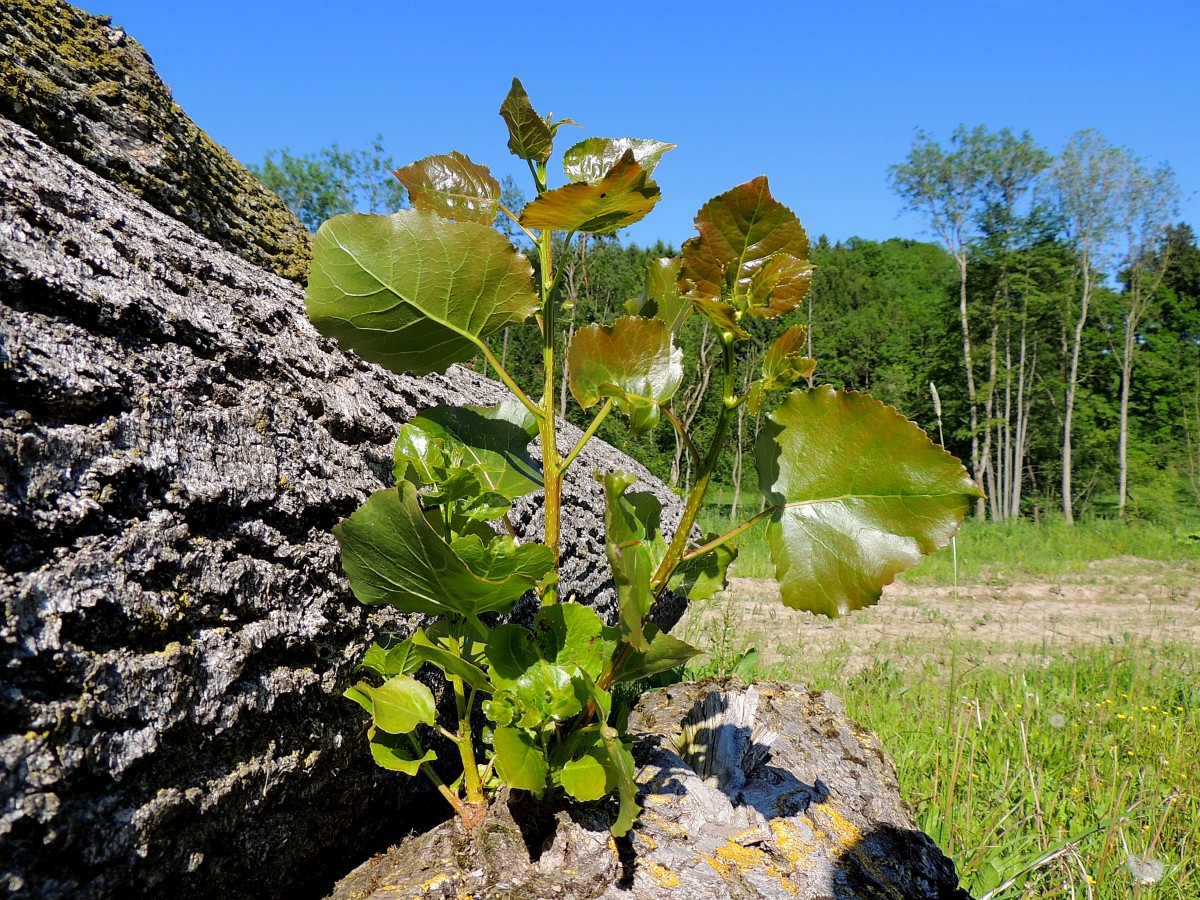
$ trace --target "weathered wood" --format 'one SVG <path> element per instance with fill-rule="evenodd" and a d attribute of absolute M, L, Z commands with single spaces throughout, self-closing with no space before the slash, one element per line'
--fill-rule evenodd
<path fill-rule="evenodd" d="M 0 885 L 20 896 L 293 896 L 299 886 L 328 885 L 364 852 L 426 822 L 438 803 L 410 793 L 418 782 L 376 769 L 366 752 L 362 711 L 340 697 L 367 642 L 381 629 L 406 629 L 405 618 L 384 611 L 371 616 L 354 601 L 341 574 L 331 526 L 391 479 L 391 448 L 399 423 L 426 405 L 496 400 L 502 388 L 460 367 L 445 377 L 401 378 L 343 353 L 311 328 L 297 285 L 255 267 L 66 158 L 17 125 L 0 118 L 0 583 Z M 566 495 L 564 589 L 610 616 L 615 604 L 602 548 L 602 488 L 585 474 L 593 467 L 633 469 L 669 506 L 666 522 L 678 521 L 679 505 L 633 461 L 597 442 L 577 468 Z M 516 511 L 518 529 L 531 535 L 541 520 L 536 497 Z"/>
<path fill-rule="evenodd" d="M 748 688 L 731 682 L 680 685 L 643 696 L 631 716 L 643 813 L 631 837 L 617 843 L 605 832 L 613 810 L 598 803 L 568 814 L 560 812 L 544 836 L 532 834 L 527 814 L 520 818 L 526 835 L 506 808 L 498 805 L 480 828 L 468 836 L 455 819 L 364 864 L 337 885 L 331 900 L 399 900 L 418 897 L 457 898 L 468 892 L 478 900 L 559 897 L 569 900 L 721 900 L 725 898 L 768 898 L 774 900 L 971 900 L 959 885 L 953 865 L 927 836 L 916 829 L 909 809 L 901 798 L 893 766 L 877 737 L 848 718 L 837 698 L 787 683 L 762 683 Z"/>

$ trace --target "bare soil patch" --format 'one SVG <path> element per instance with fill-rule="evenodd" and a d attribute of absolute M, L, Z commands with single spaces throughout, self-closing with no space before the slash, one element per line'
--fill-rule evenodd
<path fill-rule="evenodd" d="M 1194 564 L 1124 557 L 1095 561 L 1081 572 L 1038 579 L 996 576 L 986 582 L 951 586 L 901 582 L 887 587 L 879 604 L 835 621 L 782 607 L 777 586 L 772 580 L 732 578 L 726 594 L 692 608 L 674 631 L 726 662 L 750 645 L 759 649 L 759 666 L 810 669 L 827 665 L 848 673 L 858 671 L 884 656 L 898 666 L 909 668 L 945 661 L 951 653 L 993 663 L 1098 644 L 1150 646 L 1177 645 L 1200 646 L 1200 568 Z"/>

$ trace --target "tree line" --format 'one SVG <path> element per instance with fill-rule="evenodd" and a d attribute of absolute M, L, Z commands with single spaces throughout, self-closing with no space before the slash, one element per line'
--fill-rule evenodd
<path fill-rule="evenodd" d="M 783 325 L 807 324 L 816 381 L 867 392 L 895 406 L 962 458 L 987 494 L 975 512 L 982 521 L 1061 515 L 1070 523 L 1084 513 L 1174 520 L 1200 511 L 1200 249 L 1192 227 L 1177 220 L 1181 194 L 1167 165 L 1153 166 L 1093 131 L 1079 132 L 1054 156 L 1026 134 L 961 127 L 945 143 L 919 132 L 907 157 L 888 172 L 901 205 L 921 215 L 936 241 L 816 240 L 811 255 L 818 267 L 808 299 Z M 303 158 L 275 151 L 254 172 L 311 227 L 339 211 L 386 211 L 404 204 L 398 184 L 380 188 L 381 174 L 393 168 L 377 140 L 371 149 L 347 153 L 334 147 Z M 612 322 L 644 291 L 647 274 L 676 249 L 661 243 L 648 247 L 595 238 L 568 250 L 561 288 L 565 348 L 575 320 Z M 704 317 L 690 317 L 678 337 L 693 364 L 673 403 L 673 413 L 702 437 L 716 424 L 720 400 L 708 379 L 717 337 Z M 617 421 L 605 420 L 600 433 L 681 491 L 691 483 L 690 456 L 669 427 L 632 439 Z M 754 414 L 743 405 L 716 475 L 729 511 L 758 502 L 754 466 L 747 464 L 755 421 L 773 410 L 769 401 Z M 502 362 L 525 389 L 541 393 L 534 376 L 542 345 L 533 327 L 509 329 L 502 342 Z M 574 424 L 585 425 L 583 412 L 569 402 L 564 379 L 559 408 Z M 513 179 L 505 179 L 504 205 L 517 210 L 525 200 Z M 764 343 L 755 341 L 742 352 L 759 356 Z"/>

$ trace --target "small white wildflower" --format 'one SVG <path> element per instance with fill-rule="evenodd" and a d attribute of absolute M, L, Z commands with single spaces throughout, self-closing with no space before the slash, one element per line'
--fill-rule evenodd
<path fill-rule="evenodd" d="M 1130 855 L 1126 861 L 1126 865 L 1136 883 L 1143 884 L 1150 884 L 1158 882 L 1163 876 L 1165 869 L 1164 863 L 1160 860 L 1149 857 L 1141 857 Z"/>

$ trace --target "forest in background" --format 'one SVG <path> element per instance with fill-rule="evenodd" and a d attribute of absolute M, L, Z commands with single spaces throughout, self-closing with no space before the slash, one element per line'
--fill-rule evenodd
<path fill-rule="evenodd" d="M 1192 226 L 1177 221 L 1180 195 L 1167 166 L 1152 166 L 1090 130 L 1076 134 L 1056 157 L 1037 146 L 1028 134 L 961 128 L 944 144 L 923 133 L 889 174 L 900 205 L 922 214 L 937 242 L 815 239 L 810 255 L 817 268 L 806 303 L 780 321 L 749 323 L 773 334 L 792 324 L 809 325 L 811 355 L 817 359 L 815 382 L 868 392 L 914 420 L 965 462 L 989 494 L 976 513 L 989 520 L 1126 516 L 1170 526 L 1192 521 L 1200 514 L 1200 249 Z M 404 205 L 403 190 L 387 173 L 396 167 L 377 141 L 367 150 L 342 151 L 337 145 L 302 158 L 278 150 L 252 169 L 267 186 L 279 193 L 311 230 L 337 212 L 390 212 Z M 648 265 L 677 251 L 671 246 L 638 247 L 612 237 L 560 248 L 566 346 L 576 322 L 611 322 L 642 294 Z M 705 317 L 692 316 L 679 335 L 691 364 L 673 403 L 674 413 L 702 440 L 712 433 L 721 399 L 708 377 L 718 342 Z M 768 399 L 756 416 L 743 405 L 717 472 L 716 501 L 734 511 L 756 512 L 761 502 L 753 460 L 753 439 L 773 404 Z M 598 433 L 682 492 L 693 477 L 687 452 L 666 423 L 639 439 L 629 439 L 623 421 L 609 418 Z M 506 331 L 500 356 L 504 365 L 527 390 L 540 393 L 541 338 L 533 324 Z M 562 378 L 559 403 L 565 418 L 584 428 L 592 417 L 575 404 Z M 515 211 L 525 200 L 516 182 L 505 178 L 503 203 Z M 767 345 L 756 340 L 744 352 L 761 355 Z"/>

